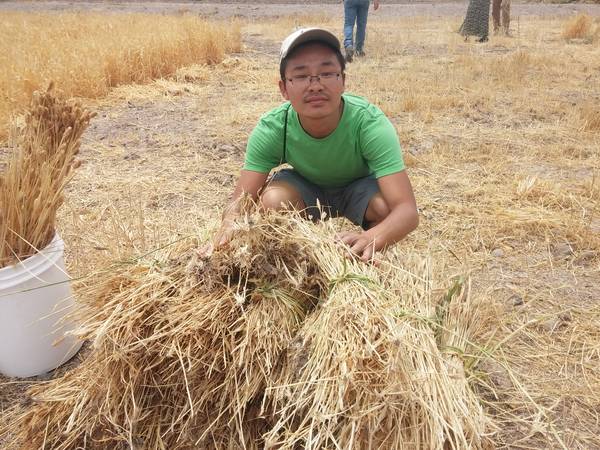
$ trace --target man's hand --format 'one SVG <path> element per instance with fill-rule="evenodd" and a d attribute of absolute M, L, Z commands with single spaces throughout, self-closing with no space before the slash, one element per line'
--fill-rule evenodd
<path fill-rule="evenodd" d="M 380 4 L 379 0 L 374 0 L 373 3 L 374 6 L 374 10 L 378 10 Z"/>
<path fill-rule="evenodd" d="M 231 202 L 224 210 L 220 229 L 213 238 L 212 243 L 206 245 L 197 251 L 201 257 L 209 257 L 215 249 L 219 249 L 227 245 L 233 236 L 234 230 L 234 223 L 240 214 L 240 201 L 243 196 L 247 194 L 255 201 L 258 197 L 258 193 L 260 189 L 264 184 L 267 178 L 267 174 L 244 170 L 243 169 L 233 192 Z"/>
<path fill-rule="evenodd" d="M 233 227 L 234 219 L 224 219 L 219 230 L 213 239 L 213 245 L 215 249 L 221 248 L 227 245 L 231 239 L 234 232 Z"/>
<path fill-rule="evenodd" d="M 342 242 L 349 247 L 350 252 L 358 257 L 363 262 L 372 262 L 378 249 L 375 240 L 366 232 L 346 231 L 348 232 L 342 232 L 337 234 L 337 238 Z"/>
<path fill-rule="evenodd" d="M 364 217 L 372 225 L 367 231 L 359 232 L 344 232 L 337 235 L 340 240 L 349 247 L 350 252 L 365 262 L 373 262 L 377 252 L 401 240 L 418 225 L 418 213 L 411 185 L 406 172 L 404 171 L 378 178 L 378 183 L 380 191 L 389 211 L 385 217 L 380 217 L 382 213 L 376 213 L 370 202 Z"/>
<path fill-rule="evenodd" d="M 198 255 L 201 257 L 206 258 L 211 256 L 215 249 L 221 248 L 227 245 L 232 238 L 234 232 L 233 227 L 233 219 L 224 219 L 219 230 L 217 232 L 213 238 L 212 242 L 205 245 L 198 250 Z"/>

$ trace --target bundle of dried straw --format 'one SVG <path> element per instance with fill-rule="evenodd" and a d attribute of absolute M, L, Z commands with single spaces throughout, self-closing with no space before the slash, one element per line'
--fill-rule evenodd
<path fill-rule="evenodd" d="M 56 94 L 51 84 L 46 92 L 34 94 L 31 106 L 25 118 L 25 126 L 13 139 L 15 148 L 0 179 L 0 268 L 13 264 L 30 256 L 50 243 L 55 234 L 57 210 L 63 202 L 63 190 L 73 174 L 73 170 L 79 165 L 75 158 L 79 150 L 81 136 L 88 125 L 93 114 L 83 109 L 77 103 L 69 103 Z"/>
<path fill-rule="evenodd" d="M 181 449 L 188 448 L 258 449 L 482 448 L 491 425 L 468 384 L 457 352 L 469 352 L 468 335 L 476 322 L 467 289 L 463 286 L 448 294 L 440 309 L 433 298 L 429 262 L 419 260 L 405 261 L 402 268 L 388 263 L 377 268 L 346 258 L 333 238 L 332 224 L 314 224 L 292 214 L 245 217 L 229 247 L 206 258 L 197 255 L 197 242 L 174 246 L 149 260 L 140 260 L 83 291 L 78 336 L 91 342 L 90 355 L 67 375 L 31 390 L 32 404 L 12 413 L 10 426 L 2 431 L 13 447 L 27 446 L 52 449 L 109 448 Z"/>

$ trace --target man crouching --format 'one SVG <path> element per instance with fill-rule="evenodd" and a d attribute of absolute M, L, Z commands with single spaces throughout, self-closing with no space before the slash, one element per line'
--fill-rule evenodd
<path fill-rule="evenodd" d="M 370 261 L 377 252 L 399 241 L 418 226 L 418 214 L 413 191 L 406 171 L 398 138 L 394 127 L 381 110 L 360 97 L 345 92 L 345 62 L 340 50 L 339 40 L 325 29 L 309 28 L 295 31 L 283 41 L 280 56 L 280 92 L 287 102 L 263 115 L 249 138 L 243 167 L 230 203 L 224 212 L 222 225 L 214 240 L 215 247 L 224 246 L 231 238 L 233 220 L 240 215 L 239 199 L 245 194 L 259 200 L 261 207 L 267 209 L 293 208 L 304 211 L 307 217 L 318 220 L 324 210 L 331 217 L 343 216 L 363 228 L 361 232 L 343 232 L 338 237 L 363 261 Z M 270 170 L 285 162 L 293 168 L 280 170 L 269 179 Z"/>

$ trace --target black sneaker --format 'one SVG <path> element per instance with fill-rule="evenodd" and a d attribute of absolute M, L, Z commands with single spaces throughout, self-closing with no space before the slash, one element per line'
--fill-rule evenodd
<path fill-rule="evenodd" d="M 348 63 L 352 62 L 354 54 L 354 48 L 351 46 L 347 46 L 349 47 L 345 47 L 345 59 Z"/>
<path fill-rule="evenodd" d="M 365 57 L 366 55 L 364 51 L 362 50 L 357 50 L 356 52 L 356 56 L 359 57 Z"/>

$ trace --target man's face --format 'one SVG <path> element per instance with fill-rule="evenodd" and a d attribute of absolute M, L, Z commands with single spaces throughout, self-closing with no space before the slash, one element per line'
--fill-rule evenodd
<path fill-rule="evenodd" d="M 341 95 L 344 91 L 345 80 L 341 70 L 340 64 L 333 50 L 327 46 L 319 43 L 306 45 L 295 53 L 288 61 L 285 71 L 285 80 L 280 80 L 279 85 L 282 94 L 285 99 L 290 101 L 293 107 L 301 118 L 320 119 L 339 113 L 341 101 Z M 322 76 L 319 81 L 316 76 Z"/>

